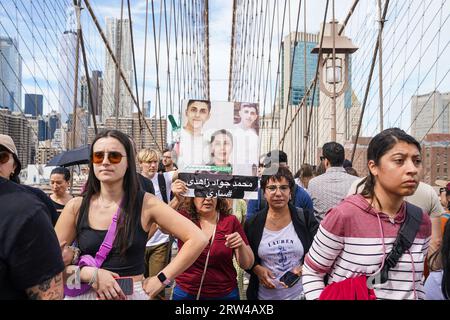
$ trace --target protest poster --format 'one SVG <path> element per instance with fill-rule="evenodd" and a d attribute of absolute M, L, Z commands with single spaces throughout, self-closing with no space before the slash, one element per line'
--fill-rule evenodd
<path fill-rule="evenodd" d="M 219 102 L 203 100 L 183 101 L 183 107 L 177 164 L 180 172 L 180 178 L 187 183 L 197 180 L 197 184 L 188 185 L 189 191 L 188 196 L 210 195 L 231 198 L 239 198 L 252 199 L 257 198 L 257 172 L 259 155 L 258 122 L 258 103 Z M 214 186 L 211 182 L 207 187 L 199 181 L 218 181 Z M 228 187 L 224 188 L 224 184 L 230 184 L 232 190 Z M 218 188 L 219 184 L 223 188 Z"/>

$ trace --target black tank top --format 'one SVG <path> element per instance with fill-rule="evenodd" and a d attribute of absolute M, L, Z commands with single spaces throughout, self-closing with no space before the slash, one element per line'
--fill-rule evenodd
<path fill-rule="evenodd" d="M 134 215 L 136 221 L 132 243 L 123 256 L 120 255 L 120 248 L 115 244 L 100 268 L 117 273 L 121 276 L 133 276 L 145 273 L 144 272 L 144 257 L 147 238 L 147 233 L 143 230 L 141 222 L 141 216 L 143 200 L 145 193 L 144 191 L 140 190 L 136 199 L 136 203 Z M 81 255 L 88 254 L 94 257 L 98 251 L 106 235 L 107 230 L 95 230 L 90 227 L 88 223 L 88 215 L 86 211 L 82 219 L 80 227 L 81 230 L 77 240 Z"/>

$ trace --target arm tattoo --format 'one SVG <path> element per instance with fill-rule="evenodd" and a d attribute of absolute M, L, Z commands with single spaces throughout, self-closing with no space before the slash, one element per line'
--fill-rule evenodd
<path fill-rule="evenodd" d="M 62 274 L 60 273 L 54 277 L 47 280 L 37 285 L 30 288 L 26 289 L 26 292 L 30 300 L 61 300 L 63 297 L 63 285 Z"/>

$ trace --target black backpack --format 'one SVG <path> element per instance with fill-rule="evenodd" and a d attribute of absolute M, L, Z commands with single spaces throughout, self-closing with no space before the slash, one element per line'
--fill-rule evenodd
<path fill-rule="evenodd" d="M 390 269 L 397 265 L 398 261 L 405 251 L 409 249 L 413 243 L 417 233 L 419 230 L 422 222 L 423 214 L 422 209 L 410 203 L 406 202 L 406 218 L 399 231 L 391 251 L 387 256 L 384 263 L 383 268 L 379 274 L 369 277 L 367 283 L 372 286 L 377 283 L 385 283 L 388 279 L 388 273 Z"/>
<path fill-rule="evenodd" d="M 170 199 L 167 198 L 167 192 L 166 183 L 164 175 L 164 173 L 158 173 L 158 181 L 159 187 L 163 201 L 168 204 L 170 200 L 172 200 L 174 196 L 172 192 L 170 194 Z"/>

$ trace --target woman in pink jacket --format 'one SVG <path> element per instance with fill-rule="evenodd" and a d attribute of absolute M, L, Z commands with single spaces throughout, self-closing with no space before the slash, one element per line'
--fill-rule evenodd
<path fill-rule="evenodd" d="M 411 211 L 407 212 L 404 197 L 413 194 L 418 186 L 422 166 L 420 143 L 400 129 L 393 128 L 382 131 L 371 140 L 367 154 L 369 174 L 362 192 L 348 197 L 329 211 L 321 224 L 305 260 L 303 271 L 303 283 L 306 299 L 318 299 L 325 288 L 324 277 L 328 275 L 328 284 L 338 283 L 347 279 L 362 276 L 380 276 L 384 266 L 402 225 Z M 423 269 L 431 233 L 431 223 L 427 213 L 422 212 L 422 219 L 414 240 L 408 251 L 404 251 L 394 266 L 389 269 L 383 281 L 377 281 L 373 287 L 377 299 L 424 299 L 422 279 Z"/>

